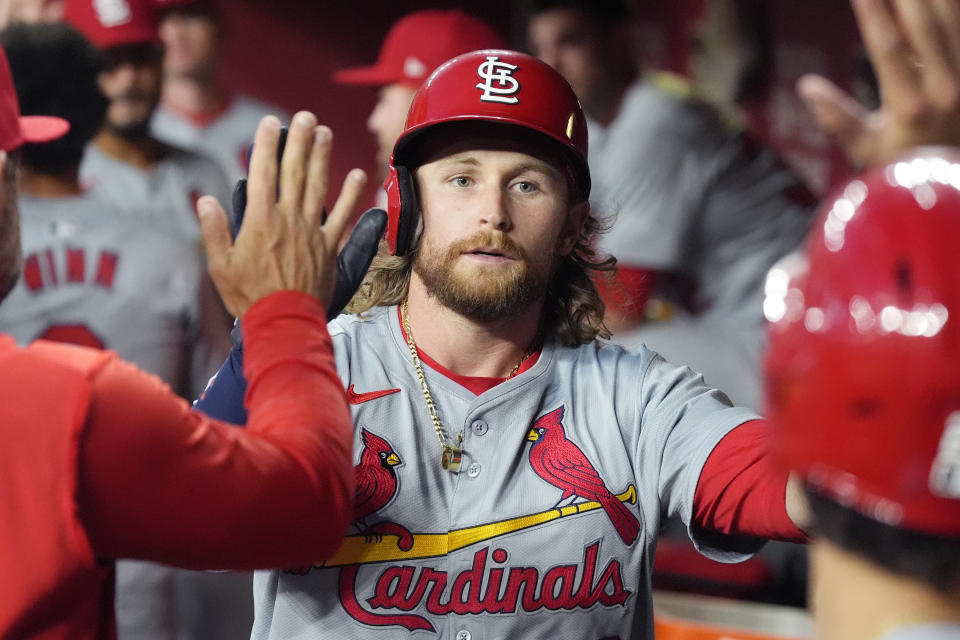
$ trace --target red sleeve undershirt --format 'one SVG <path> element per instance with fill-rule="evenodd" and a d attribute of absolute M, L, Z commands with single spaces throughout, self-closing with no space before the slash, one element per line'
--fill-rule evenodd
<path fill-rule="evenodd" d="M 249 422 L 243 430 L 196 412 L 159 380 L 118 359 L 107 364 L 92 381 L 92 398 L 80 452 L 79 513 L 98 558 L 141 558 L 188 567 L 244 569 L 295 566 L 323 559 L 338 548 L 352 512 L 352 421 L 334 361 L 322 305 L 313 298 L 296 292 L 280 292 L 255 303 L 243 317 Z"/>
<path fill-rule="evenodd" d="M 695 523 L 702 528 L 727 534 L 737 534 L 796 542 L 807 542 L 807 538 L 793 523 L 786 512 L 785 503 L 787 474 L 772 467 L 769 456 L 771 432 L 769 424 L 763 420 L 754 420 L 735 428 L 718 443 L 704 465 L 695 493 L 693 518 Z"/>
<path fill-rule="evenodd" d="M 601 278 L 596 278 L 595 283 L 599 292 L 609 311 L 627 318 L 643 319 L 646 304 L 658 280 L 658 271 L 619 264 L 612 281 Z"/>

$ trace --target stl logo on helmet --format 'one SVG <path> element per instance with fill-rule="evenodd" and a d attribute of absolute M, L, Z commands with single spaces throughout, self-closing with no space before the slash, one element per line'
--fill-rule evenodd
<path fill-rule="evenodd" d="M 129 4 L 124 0 L 94 0 L 93 5 L 99 20 L 104 27 L 113 27 L 121 25 L 129 21 L 132 17 L 132 13 Z"/>
<path fill-rule="evenodd" d="M 518 103 L 519 99 L 516 95 L 520 89 L 520 83 L 512 76 L 519 66 L 500 61 L 498 56 L 487 56 L 486 60 L 478 66 L 477 73 L 479 78 L 485 81 L 475 85 L 476 89 L 481 89 L 483 93 L 480 98 L 481 101 L 514 104 Z"/>

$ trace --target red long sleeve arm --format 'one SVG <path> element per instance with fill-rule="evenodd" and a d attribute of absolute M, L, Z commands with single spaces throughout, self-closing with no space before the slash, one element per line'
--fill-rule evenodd
<path fill-rule="evenodd" d="M 305 294 L 282 291 L 254 304 L 243 318 L 249 419 L 247 429 L 238 429 L 194 411 L 157 379 L 119 360 L 112 360 L 94 377 L 91 404 L 81 444 L 78 499 L 80 516 L 98 558 L 143 558 L 191 568 L 221 568 L 240 569 L 297 566 L 323 559 L 338 548 L 352 512 L 352 423 L 343 388 L 336 371 L 323 306 Z"/>
<path fill-rule="evenodd" d="M 694 500 L 694 522 L 702 528 L 727 534 L 739 534 L 795 542 L 806 542 L 807 538 L 794 524 L 787 513 L 785 505 L 787 474 L 776 470 L 769 461 L 771 430 L 768 422 L 755 420 L 744 424 L 728 433 L 717 445 L 706 461 L 697 485 Z"/>

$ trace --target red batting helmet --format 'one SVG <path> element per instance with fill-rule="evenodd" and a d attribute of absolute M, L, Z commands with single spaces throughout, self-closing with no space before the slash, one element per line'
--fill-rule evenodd
<path fill-rule="evenodd" d="M 388 197 L 388 219 L 387 238 L 391 254 L 404 255 L 412 248 L 419 214 L 411 174 L 417 163 L 417 153 L 424 141 L 438 131 L 466 123 L 505 130 L 513 137 L 531 138 L 557 151 L 566 162 L 573 202 L 582 202 L 588 198 L 591 184 L 587 160 L 587 132 L 585 118 L 576 96 L 562 76 L 547 64 L 531 56 L 514 51 L 493 49 L 470 52 L 449 60 L 436 69 L 420 88 L 412 101 L 404 131 L 396 142 L 384 188 Z"/>
<path fill-rule="evenodd" d="M 771 322 L 767 369 L 767 412 L 777 432 L 776 458 L 787 468 L 799 472 L 806 484 L 834 501 L 885 524 L 946 537 L 960 537 L 960 260 L 960 149 L 923 148 L 889 165 L 873 169 L 852 181 L 824 206 L 803 256 L 774 267 L 768 276 L 764 309 Z"/>

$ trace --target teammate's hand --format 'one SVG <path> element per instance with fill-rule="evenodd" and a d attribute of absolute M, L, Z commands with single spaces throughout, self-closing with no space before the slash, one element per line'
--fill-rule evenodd
<path fill-rule="evenodd" d="M 851 0 L 866 49 L 875 69 L 882 99 L 881 108 L 871 112 L 827 79 L 813 75 L 803 76 L 798 83 L 797 90 L 820 127 L 840 144 L 853 163 L 859 166 L 875 165 L 888 160 L 907 148 L 925 144 L 960 145 L 960 0 Z"/>
<path fill-rule="evenodd" d="M 257 300 L 278 290 L 297 290 L 316 296 L 326 305 L 330 302 L 336 276 L 337 246 L 357 216 L 356 205 L 366 179 L 363 171 L 355 169 L 348 174 L 339 197 L 324 224 L 322 217 L 327 191 L 328 168 L 332 134 L 327 127 L 318 126 L 315 116 L 308 112 L 300 112 L 294 116 L 279 167 L 276 159 L 281 123 L 273 116 L 265 116 L 258 127 L 251 159 L 244 221 L 234 242 L 231 238 L 230 226 L 222 206 L 212 197 L 201 198 L 198 207 L 211 276 L 228 310 L 239 318 Z"/>
<path fill-rule="evenodd" d="M 387 213 L 381 209 L 371 208 L 361 216 L 337 258 L 337 272 L 333 295 L 326 308 L 328 320 L 332 320 L 340 314 L 358 289 L 376 254 L 387 223 Z M 233 209 L 233 233 L 235 237 L 242 224 L 247 202 L 247 178 L 241 178 L 236 183 L 232 197 Z M 285 127 L 281 129 L 278 144 L 278 159 L 283 152 L 288 131 Z M 242 347 L 242 343 L 235 339 L 234 347 Z"/>

